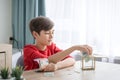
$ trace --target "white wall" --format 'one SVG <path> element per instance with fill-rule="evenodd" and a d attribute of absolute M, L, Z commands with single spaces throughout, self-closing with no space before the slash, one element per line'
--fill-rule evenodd
<path fill-rule="evenodd" d="M 12 21 L 11 23 L 12 19 L 12 15 L 11 17 L 12 13 L 11 15 L 12 11 L 12 7 L 11 3 L 12 5 L 12 0 L 0 0 L 0 43 L 9 43 L 9 37 L 12 36 Z"/>

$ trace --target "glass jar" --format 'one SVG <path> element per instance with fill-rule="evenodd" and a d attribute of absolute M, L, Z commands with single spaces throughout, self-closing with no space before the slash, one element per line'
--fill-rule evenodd
<path fill-rule="evenodd" d="M 91 55 L 85 55 L 87 56 L 82 56 L 81 65 L 82 63 L 82 68 L 80 69 L 85 70 L 95 70 L 95 57 Z"/>

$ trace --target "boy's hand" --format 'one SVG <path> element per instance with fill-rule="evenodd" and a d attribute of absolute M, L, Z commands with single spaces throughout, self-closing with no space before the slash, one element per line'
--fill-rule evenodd
<path fill-rule="evenodd" d="M 85 52 L 90 55 L 92 54 L 92 47 L 88 45 L 78 45 L 73 47 L 77 47 L 75 49 L 79 50 L 83 52 Z"/>
<path fill-rule="evenodd" d="M 91 47 L 87 45 L 82 45 L 86 47 L 85 48 L 89 51 L 89 55 L 93 54 L 92 53 L 92 47 Z"/>

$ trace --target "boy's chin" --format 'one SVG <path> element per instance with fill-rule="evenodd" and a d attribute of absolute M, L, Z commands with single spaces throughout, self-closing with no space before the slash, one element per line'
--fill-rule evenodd
<path fill-rule="evenodd" d="M 47 44 L 50 45 L 53 43 L 51 42 L 49 43 Z"/>

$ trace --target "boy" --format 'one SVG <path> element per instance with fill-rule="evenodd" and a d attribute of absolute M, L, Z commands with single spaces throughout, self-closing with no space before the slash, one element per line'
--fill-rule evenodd
<path fill-rule="evenodd" d="M 52 41 L 54 32 L 53 25 L 54 27 L 54 24 L 50 19 L 46 17 L 40 16 L 35 18 L 30 21 L 30 25 L 29 25 L 31 33 L 33 36 L 35 40 L 35 44 L 31 45 L 26 45 L 24 48 L 24 60 L 25 70 L 30 70 L 39 68 L 39 64 L 35 61 L 33 60 L 40 58 L 47 58 L 49 62 L 50 63 L 41 70 L 46 71 L 53 71 L 67 67 L 74 65 L 75 61 L 71 56 L 69 56 L 70 53 L 76 50 L 82 51 L 88 53 L 88 54 L 92 54 L 92 48 L 90 46 L 86 45 L 76 45 L 69 48 L 65 50 L 62 50 L 57 47 Z"/>

